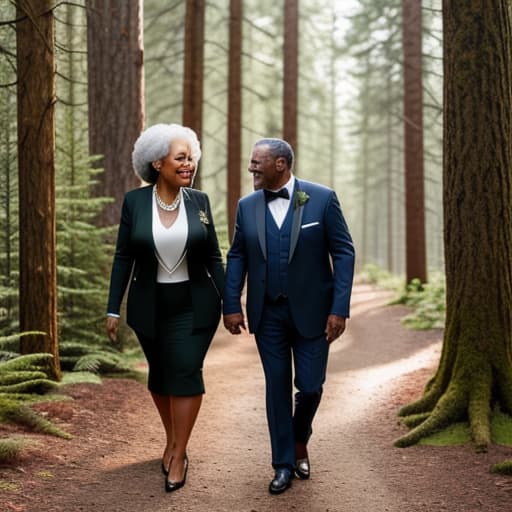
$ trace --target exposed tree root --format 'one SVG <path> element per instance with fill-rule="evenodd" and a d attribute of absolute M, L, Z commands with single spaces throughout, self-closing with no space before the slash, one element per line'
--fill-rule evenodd
<path fill-rule="evenodd" d="M 401 416 L 408 416 L 426 413 L 430 413 L 434 408 L 436 404 L 440 397 L 440 394 L 437 388 L 434 386 L 429 390 L 419 399 L 411 403 L 404 406 L 399 410 L 398 415 Z"/>
<path fill-rule="evenodd" d="M 492 371 L 490 365 L 488 364 L 480 367 L 480 371 L 474 376 L 469 395 L 468 414 L 469 422 L 471 433 L 477 452 L 482 452 L 487 451 L 487 445 L 491 442 L 490 425 L 491 412 L 492 378 Z"/>
<path fill-rule="evenodd" d="M 408 427 L 408 428 L 412 428 L 416 427 L 422 423 L 430 416 L 430 412 L 425 412 L 427 413 L 423 413 L 411 415 L 404 417 L 401 419 L 402 423 Z"/>
<path fill-rule="evenodd" d="M 463 415 L 466 409 L 467 401 L 462 389 L 453 387 L 454 389 L 449 390 L 442 396 L 433 410 L 429 417 L 418 426 L 405 435 L 398 439 L 394 444 L 398 447 L 407 447 L 417 443 L 422 438 L 427 436 L 451 423 L 460 419 Z"/>
<path fill-rule="evenodd" d="M 464 360 L 459 362 L 458 371 L 454 370 L 448 388 L 437 401 L 431 412 L 428 410 L 438 393 L 440 387 L 438 382 L 433 382 L 429 389 L 421 399 L 406 406 L 400 410 L 399 415 L 407 415 L 403 422 L 408 426 L 413 428 L 410 432 L 396 441 L 394 446 L 401 447 L 406 447 L 411 445 L 454 422 L 468 418 L 471 435 L 478 452 L 486 451 L 488 445 L 491 441 L 491 410 L 493 387 L 493 382 L 498 381 L 499 369 L 492 367 L 491 363 L 482 359 L 476 350 L 471 353 L 464 353 Z M 502 383 L 505 378 L 507 383 L 510 379 L 502 374 Z"/>

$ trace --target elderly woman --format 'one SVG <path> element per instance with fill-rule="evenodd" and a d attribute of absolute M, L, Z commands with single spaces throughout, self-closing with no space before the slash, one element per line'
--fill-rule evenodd
<path fill-rule="evenodd" d="M 107 318 L 107 334 L 114 343 L 117 338 L 120 307 L 126 288 L 130 283 L 127 304 L 127 323 L 136 333 L 146 357 L 149 369 L 148 387 L 165 428 L 166 441 L 162 462 L 166 492 L 176 491 L 185 484 L 188 465 L 186 450 L 188 441 L 200 408 L 204 386 L 202 375 L 203 361 L 219 322 L 221 298 L 219 292 L 223 290 L 224 270 L 207 194 L 190 188 L 201 154 L 200 146 L 196 135 L 191 129 L 175 124 L 157 124 L 145 130 L 135 143 L 132 158 L 134 168 L 139 177 L 150 185 L 127 192 L 123 203 L 116 248 L 112 269 Z"/>

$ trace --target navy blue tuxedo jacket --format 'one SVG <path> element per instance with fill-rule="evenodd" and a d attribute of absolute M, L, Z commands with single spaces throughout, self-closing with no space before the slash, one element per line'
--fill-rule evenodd
<path fill-rule="evenodd" d="M 295 325 L 300 334 L 305 337 L 319 337 L 325 330 L 328 314 L 334 314 L 348 318 L 353 276 L 355 255 L 352 240 L 335 192 L 327 187 L 306 181 L 295 179 L 295 188 L 290 207 L 294 209 L 289 254 L 288 281 L 288 302 Z M 226 284 L 224 294 L 223 314 L 242 313 L 241 294 L 247 276 L 247 315 L 250 332 L 256 332 L 261 318 L 266 292 L 266 243 L 265 220 L 266 204 L 263 190 L 258 190 L 242 198 L 238 205 L 233 241 L 227 257 Z M 305 192 L 310 197 L 302 206 L 298 205 L 297 191 Z"/>
<path fill-rule="evenodd" d="M 152 201 L 153 185 L 129 191 L 124 198 L 115 254 L 112 267 L 110 289 L 107 312 L 119 314 L 121 303 L 128 284 L 130 285 L 127 302 L 127 322 L 135 331 L 151 338 L 155 337 L 156 281 L 158 263 L 155 254 L 155 247 L 152 230 Z M 220 301 L 224 283 L 224 270 L 210 208 L 208 197 L 205 193 L 189 188 L 183 188 L 183 205 L 186 209 L 188 226 L 188 236 L 186 244 L 186 256 L 191 287 L 194 328 L 203 328 L 216 326 L 220 318 Z"/>

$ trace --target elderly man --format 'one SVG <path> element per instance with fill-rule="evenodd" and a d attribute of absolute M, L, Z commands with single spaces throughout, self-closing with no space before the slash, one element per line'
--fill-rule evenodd
<path fill-rule="evenodd" d="M 275 473 L 269 487 L 270 494 L 279 494 L 289 488 L 294 475 L 306 480 L 311 474 L 307 447 L 312 431 L 312 423 L 319 404 L 326 375 L 329 345 L 343 333 L 348 316 L 354 268 L 354 250 L 352 241 L 335 192 L 327 187 L 295 178 L 292 173 L 294 158 L 293 150 L 285 140 L 265 138 L 254 144 L 248 171 L 252 174 L 255 191 L 239 200 L 234 237 L 227 258 L 226 284 L 224 298 L 224 325 L 233 334 L 239 334 L 246 325 L 241 305 L 241 293 L 247 276 L 247 312 L 249 331 L 254 333 L 266 380 L 266 405 L 272 452 L 272 463 Z M 297 390 L 293 406 L 293 382 Z M 292 361 L 295 376 L 292 384 Z"/>

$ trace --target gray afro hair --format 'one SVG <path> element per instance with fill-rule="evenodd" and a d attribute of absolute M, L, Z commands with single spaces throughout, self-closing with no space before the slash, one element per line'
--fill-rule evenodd
<path fill-rule="evenodd" d="M 186 140 L 190 145 L 191 154 L 195 165 L 197 166 L 201 156 L 200 144 L 196 134 L 192 129 L 176 124 L 166 124 L 160 123 L 152 126 L 143 131 L 134 144 L 134 148 L 132 154 L 132 162 L 135 173 L 143 180 L 148 183 L 155 183 L 159 174 L 153 167 L 152 162 L 165 157 L 169 152 L 170 146 L 173 141 L 179 139 Z"/>

